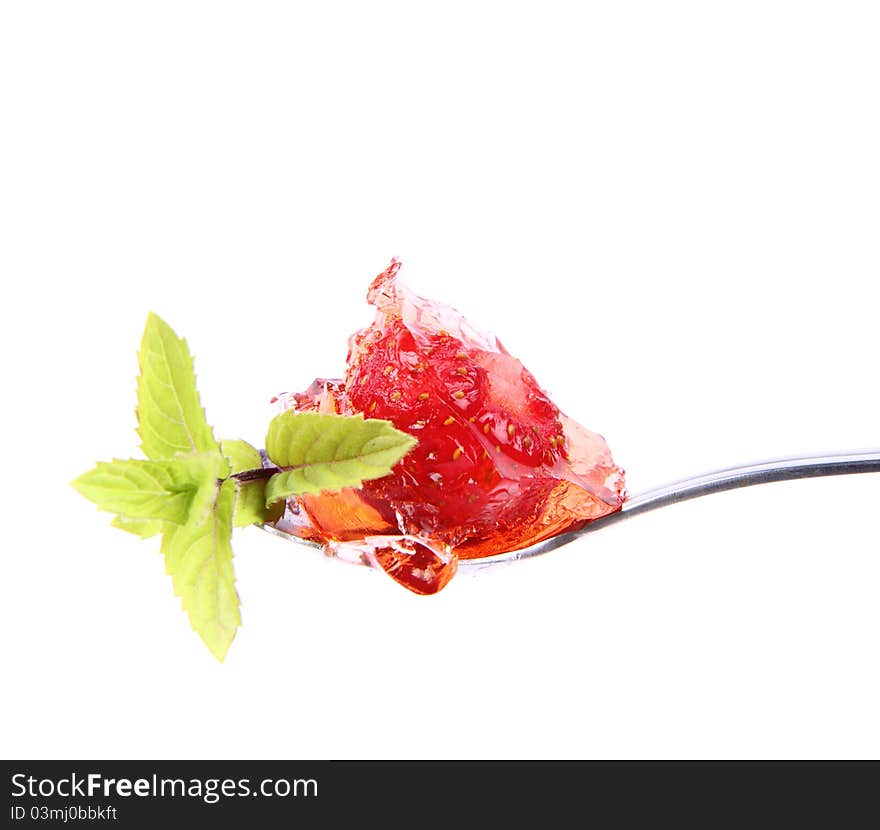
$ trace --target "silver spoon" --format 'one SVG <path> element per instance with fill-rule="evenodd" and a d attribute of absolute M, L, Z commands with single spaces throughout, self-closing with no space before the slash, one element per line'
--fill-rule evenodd
<path fill-rule="evenodd" d="M 557 535 L 528 547 L 478 559 L 460 560 L 458 569 L 471 571 L 493 565 L 508 563 L 541 555 L 570 543 L 588 533 L 654 509 L 718 492 L 760 484 L 806 478 L 864 473 L 880 473 L 880 448 L 815 455 L 780 458 L 725 468 L 674 482 L 628 497 L 619 511 L 595 520 L 581 529 Z M 304 540 L 272 525 L 262 525 L 263 529 L 278 536 L 312 547 L 322 548 L 318 544 Z"/>

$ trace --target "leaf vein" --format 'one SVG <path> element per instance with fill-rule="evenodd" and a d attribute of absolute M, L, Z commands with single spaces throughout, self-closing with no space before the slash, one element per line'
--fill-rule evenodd
<path fill-rule="evenodd" d="M 182 419 L 182 425 L 188 437 L 193 451 L 197 448 L 194 436 L 190 431 L 189 426 L 186 422 L 185 412 L 176 387 L 173 383 L 173 379 L 168 358 L 167 350 L 165 346 L 164 338 L 160 336 L 159 341 L 162 351 L 162 355 L 165 362 L 168 367 L 167 371 L 169 379 L 172 381 L 171 388 Z M 189 367 L 192 371 L 192 361 L 188 360 Z"/>

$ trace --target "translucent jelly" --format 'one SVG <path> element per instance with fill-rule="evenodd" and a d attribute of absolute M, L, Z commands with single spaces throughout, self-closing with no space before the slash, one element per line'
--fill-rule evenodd
<path fill-rule="evenodd" d="M 477 331 L 453 308 L 417 297 L 397 281 L 399 263 L 395 260 L 371 284 L 367 299 L 377 309 L 374 323 L 351 337 L 345 380 L 316 380 L 305 392 L 281 395 L 277 400 L 285 408 L 388 419 L 420 442 L 386 477 L 364 483 L 363 489 L 292 498 L 278 527 L 324 545 L 328 553 L 381 567 L 399 583 L 420 594 L 436 593 L 453 577 L 458 560 L 484 557 L 525 547 L 619 510 L 625 497 L 623 471 L 615 465 L 605 440 L 562 414 L 536 382 L 531 373 L 492 336 Z"/>

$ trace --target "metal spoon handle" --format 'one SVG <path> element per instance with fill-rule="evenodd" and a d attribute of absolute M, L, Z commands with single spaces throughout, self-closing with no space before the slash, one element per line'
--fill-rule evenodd
<path fill-rule="evenodd" d="M 875 472 L 880 472 L 880 449 L 867 449 L 821 455 L 801 456 L 773 459 L 751 464 L 731 467 L 674 482 L 636 495 L 625 502 L 621 512 L 629 516 L 674 503 L 722 491 L 760 484 L 805 478 Z"/>

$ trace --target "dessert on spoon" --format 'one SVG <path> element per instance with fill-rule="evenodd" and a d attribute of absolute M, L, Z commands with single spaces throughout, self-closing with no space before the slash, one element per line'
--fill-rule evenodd
<path fill-rule="evenodd" d="M 303 393 L 283 394 L 274 400 L 283 409 L 384 419 L 419 442 L 385 477 L 364 482 L 362 487 L 292 497 L 274 528 L 323 545 L 331 555 L 373 561 L 397 581 L 417 593 L 434 593 L 450 581 L 459 561 L 478 559 L 525 548 L 620 510 L 625 496 L 623 471 L 615 463 L 604 439 L 559 411 L 529 371 L 492 336 L 479 331 L 452 308 L 415 295 L 398 281 L 399 263 L 395 260 L 371 284 L 366 298 L 377 309 L 373 324 L 351 336 L 344 379 L 317 379 Z"/>
<path fill-rule="evenodd" d="M 398 281 L 399 262 L 395 260 L 370 284 L 367 299 L 375 308 L 375 321 L 350 337 L 346 370 L 340 379 L 316 379 L 305 391 L 281 394 L 273 400 L 280 411 L 269 424 L 262 451 L 244 441 L 217 439 L 208 423 L 196 387 L 192 357 L 185 342 L 157 315 L 149 314 L 139 354 L 137 429 L 145 458 L 105 461 L 72 482 L 79 493 L 115 515 L 113 525 L 143 538 L 160 536 L 166 570 L 195 630 L 217 658 L 223 660 L 241 622 L 231 546 L 232 528 L 255 525 L 291 540 L 320 547 L 332 558 L 378 567 L 406 589 L 425 596 L 442 590 L 460 568 L 474 569 L 535 556 L 571 542 L 587 532 L 664 505 L 734 487 L 794 478 L 880 471 L 880 449 L 775 460 L 716 471 L 633 496 L 626 495 L 624 475 L 603 438 L 559 410 L 526 367 L 493 336 L 479 331 L 451 307 L 417 296 Z"/>

